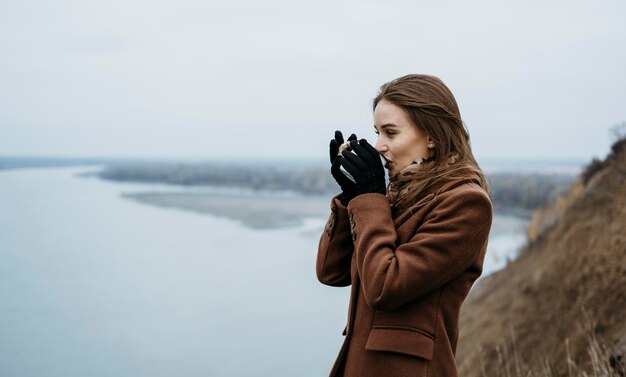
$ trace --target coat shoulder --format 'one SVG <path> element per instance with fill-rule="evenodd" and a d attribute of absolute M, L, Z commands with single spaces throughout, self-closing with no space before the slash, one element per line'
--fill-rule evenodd
<path fill-rule="evenodd" d="M 493 207 L 492 201 L 489 195 L 479 184 L 472 182 L 467 182 L 461 184 L 446 191 L 437 194 L 435 200 L 435 205 L 433 210 L 443 207 L 458 208 L 470 208 L 479 209 L 485 216 L 492 217 Z"/>
<path fill-rule="evenodd" d="M 492 201 L 489 195 L 479 184 L 472 182 L 467 182 L 461 184 L 446 191 L 438 193 L 438 197 L 442 200 L 453 198 L 457 199 L 459 198 L 463 198 L 479 200 L 483 201 L 491 205 Z"/>

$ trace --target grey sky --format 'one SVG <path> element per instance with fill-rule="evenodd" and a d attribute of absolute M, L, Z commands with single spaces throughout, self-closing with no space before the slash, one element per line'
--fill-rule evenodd
<path fill-rule="evenodd" d="M 194 158 L 245 156 L 325 157 L 332 132 L 337 128 L 374 140 L 370 102 L 381 84 L 406 73 L 428 73 L 441 77 L 455 94 L 470 133 L 476 157 L 520 157 L 587 158 L 605 156 L 611 141 L 608 128 L 626 118 L 626 2 L 621 1 L 364 1 L 222 1 L 170 0 L 44 1 L 0 0 L 0 155 L 126 156 Z"/>

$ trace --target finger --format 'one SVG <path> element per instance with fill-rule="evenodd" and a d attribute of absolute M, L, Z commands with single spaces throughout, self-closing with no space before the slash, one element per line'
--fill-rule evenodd
<path fill-rule="evenodd" d="M 331 174 L 340 185 L 341 186 L 351 183 L 352 183 L 344 174 L 340 169 L 341 164 L 340 159 L 341 161 L 341 158 L 337 158 L 333 163 L 331 167 Z"/>
<path fill-rule="evenodd" d="M 332 163 L 331 168 L 331 173 L 333 173 L 333 175 L 339 171 L 340 162 L 340 158 L 336 158 Z"/>
<path fill-rule="evenodd" d="M 355 154 L 351 152 L 346 150 L 342 154 L 343 157 L 348 160 L 351 164 L 357 168 L 362 170 L 367 168 L 367 164 L 358 156 Z"/>
<path fill-rule="evenodd" d="M 368 165 L 372 165 L 374 162 L 369 152 L 364 148 L 355 140 L 355 141 L 350 142 L 351 149 Z"/>
<path fill-rule="evenodd" d="M 336 140 L 335 139 L 331 139 L 330 142 L 329 150 L 330 154 L 330 161 L 332 164 L 335 160 L 338 154 L 339 150 L 339 145 L 338 145 Z"/>
<path fill-rule="evenodd" d="M 357 136 L 353 133 L 347 140 L 349 142 L 355 140 L 357 140 Z"/>
<path fill-rule="evenodd" d="M 344 168 L 347 171 L 354 177 L 357 175 L 360 170 L 351 163 L 347 159 L 342 157 L 339 160 L 340 163 Z"/>
<path fill-rule="evenodd" d="M 363 147 L 366 151 L 367 150 L 372 157 L 374 161 L 382 167 L 382 163 L 380 157 L 380 153 L 364 139 L 361 139 L 359 145 Z"/>
<path fill-rule="evenodd" d="M 335 140 L 337 141 L 338 145 L 340 145 L 344 143 L 344 139 L 342 134 L 341 131 L 337 130 L 335 132 Z"/>
<path fill-rule="evenodd" d="M 331 167 L 330 168 L 330 173 L 340 186 L 342 186 L 346 183 L 345 181 L 347 177 L 344 175 L 340 168 L 341 166 L 341 158 L 336 158 Z"/>

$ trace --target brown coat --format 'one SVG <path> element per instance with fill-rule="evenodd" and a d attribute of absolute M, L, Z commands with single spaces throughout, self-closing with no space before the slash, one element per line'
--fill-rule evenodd
<path fill-rule="evenodd" d="M 433 189 L 413 206 L 398 217 L 393 218 L 388 199 L 383 195 L 374 193 L 361 195 L 352 200 L 346 209 L 335 196 L 331 204 L 331 214 L 320 240 L 316 270 L 319 281 L 330 286 L 352 286 L 347 325 L 344 331 L 345 340 L 329 376 L 362 377 L 408 376 L 421 377 L 454 377 L 458 375 L 455 363 L 455 354 L 459 332 L 458 321 L 461 305 L 474 281 L 480 276 L 492 219 L 492 205 L 488 195 L 477 183 L 470 181 L 457 181 L 441 185 Z"/>

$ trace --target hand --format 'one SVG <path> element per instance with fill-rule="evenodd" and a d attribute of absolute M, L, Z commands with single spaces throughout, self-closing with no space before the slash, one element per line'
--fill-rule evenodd
<path fill-rule="evenodd" d="M 347 205 L 349 201 L 357 195 L 356 190 L 356 184 L 345 175 L 340 169 L 339 147 L 344 143 L 344 140 L 341 131 L 335 131 L 335 138 L 330 140 L 330 149 L 331 173 L 334 178 L 342 189 L 341 199 L 342 205 Z M 357 139 L 356 135 L 352 134 L 347 140 L 351 142 Z"/>
<path fill-rule="evenodd" d="M 350 145 L 355 154 L 345 150 L 339 160 L 341 164 L 354 178 L 356 182 L 356 187 L 357 195 L 368 193 L 375 193 L 386 194 L 385 174 L 383 165 L 381 161 L 379 153 L 364 138 L 359 141 L 353 140 Z"/>

